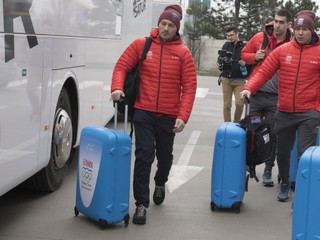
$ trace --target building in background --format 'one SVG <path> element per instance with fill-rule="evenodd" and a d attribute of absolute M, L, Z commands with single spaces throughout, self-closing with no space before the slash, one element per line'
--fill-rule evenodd
<path fill-rule="evenodd" d="M 201 5 L 201 7 L 205 8 L 210 9 L 211 5 L 211 0 L 189 0 L 188 5 L 191 6 L 193 4 Z"/>

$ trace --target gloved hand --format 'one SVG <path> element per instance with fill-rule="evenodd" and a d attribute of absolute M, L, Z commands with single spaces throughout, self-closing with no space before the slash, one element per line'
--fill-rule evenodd
<path fill-rule="evenodd" d="M 124 92 L 120 90 L 116 90 L 112 92 L 111 95 L 111 100 L 114 101 L 122 101 L 124 96 L 125 96 Z"/>

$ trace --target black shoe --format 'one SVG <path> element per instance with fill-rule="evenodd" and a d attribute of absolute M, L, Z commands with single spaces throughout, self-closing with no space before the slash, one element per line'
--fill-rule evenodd
<path fill-rule="evenodd" d="M 143 205 L 139 205 L 136 209 L 135 213 L 133 217 L 132 222 L 135 224 L 142 225 L 146 223 L 146 209 Z"/>
<path fill-rule="evenodd" d="M 153 200 L 156 205 L 159 205 L 164 201 L 165 197 L 165 188 L 164 186 L 160 186 L 156 185 L 155 188 L 153 196 Z"/>

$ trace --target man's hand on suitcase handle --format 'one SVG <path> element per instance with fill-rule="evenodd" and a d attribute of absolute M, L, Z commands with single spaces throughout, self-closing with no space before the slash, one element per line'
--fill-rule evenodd
<path fill-rule="evenodd" d="M 124 92 L 120 90 L 116 90 L 112 92 L 111 95 L 111 100 L 114 101 L 120 101 L 124 100 L 125 96 Z"/>
<path fill-rule="evenodd" d="M 251 92 L 248 90 L 244 90 L 240 92 L 240 96 L 242 100 L 243 99 L 244 101 L 245 97 L 248 103 L 250 98 Z"/>

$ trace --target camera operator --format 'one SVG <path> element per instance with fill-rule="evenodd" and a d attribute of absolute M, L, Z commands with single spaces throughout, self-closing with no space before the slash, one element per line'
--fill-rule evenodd
<path fill-rule="evenodd" d="M 226 30 L 226 34 L 228 41 L 223 45 L 222 50 L 219 50 L 218 55 L 219 53 L 218 62 L 219 70 L 222 71 L 218 81 L 219 85 L 222 83 L 223 97 L 223 114 L 225 122 L 231 122 L 231 117 L 232 97 L 233 93 L 235 97 L 235 109 L 233 122 L 238 123 L 241 118 L 243 110 L 243 102 L 240 96 L 240 92 L 242 91 L 249 73 L 249 68 L 243 60 L 241 60 L 241 49 L 245 46 L 244 42 L 239 39 L 238 29 L 235 27 L 231 27 Z"/>

